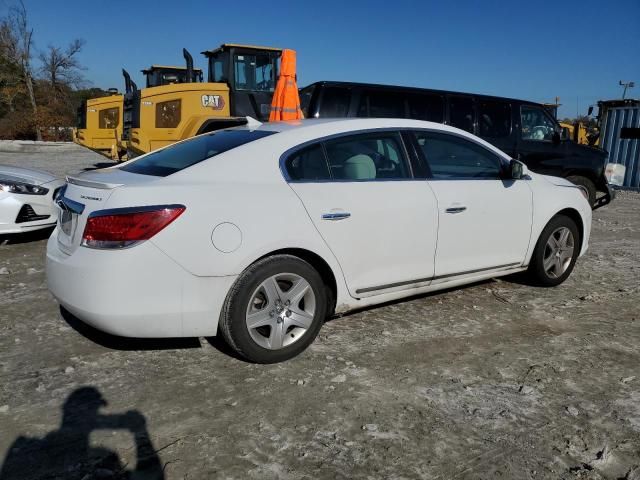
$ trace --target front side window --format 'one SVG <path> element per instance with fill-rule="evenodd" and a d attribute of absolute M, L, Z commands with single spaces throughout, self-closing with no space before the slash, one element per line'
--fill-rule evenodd
<path fill-rule="evenodd" d="M 397 179 L 411 178 L 411 174 L 403 151 L 400 137 L 398 133 L 391 132 L 371 133 L 344 137 L 326 142 L 325 147 L 332 180 L 364 180 Z"/>
<path fill-rule="evenodd" d="M 181 100 L 173 100 L 156 104 L 156 128 L 176 128 L 180 122 L 181 116 Z"/>
<path fill-rule="evenodd" d="M 496 101 L 479 101 L 478 112 L 479 136 L 496 138 L 507 137 L 511 134 L 511 107 L 508 103 Z"/>
<path fill-rule="evenodd" d="M 451 125 L 474 134 L 474 123 L 473 100 L 469 97 L 449 97 L 449 109 L 450 125 Z"/>
<path fill-rule="evenodd" d="M 286 160 L 286 169 L 291 180 L 296 181 L 306 181 L 329 180 L 331 177 L 326 159 L 321 145 L 314 145 L 297 152 Z"/>
<path fill-rule="evenodd" d="M 276 133 L 268 131 L 230 130 L 222 130 L 211 133 L 204 134 L 151 153 L 124 165 L 120 169 L 128 172 L 140 174 L 165 177 L 222 153 L 242 145 Z"/>
<path fill-rule="evenodd" d="M 543 108 L 535 106 L 522 105 L 521 108 L 521 136 L 523 140 L 544 141 L 551 142 L 556 128 L 556 124 Z"/>
<path fill-rule="evenodd" d="M 497 179 L 501 177 L 502 166 L 500 158 L 494 153 L 475 143 L 452 135 L 428 132 L 415 132 L 417 143 L 424 156 L 434 179 Z"/>
<path fill-rule="evenodd" d="M 276 76 L 274 69 L 274 62 L 270 56 L 265 54 L 259 55 L 236 54 L 234 57 L 235 73 L 235 87 L 239 90 L 264 91 L 273 92 L 275 88 Z"/>
<path fill-rule="evenodd" d="M 99 111 L 99 129 L 114 129 L 118 127 L 119 123 L 119 115 L 120 111 L 118 107 L 113 108 L 105 109 Z"/>
<path fill-rule="evenodd" d="M 333 87 L 327 87 L 322 90 L 321 106 L 320 104 L 319 116 L 326 118 L 339 118 L 346 117 L 348 114 L 351 97 L 351 90 L 347 88 Z"/>

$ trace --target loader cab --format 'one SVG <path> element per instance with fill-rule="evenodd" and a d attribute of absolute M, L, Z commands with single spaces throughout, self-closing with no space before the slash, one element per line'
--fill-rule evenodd
<path fill-rule="evenodd" d="M 198 83 L 203 81 L 203 73 L 201 69 L 192 69 L 190 82 L 188 68 L 184 67 L 152 65 L 151 67 L 142 71 L 143 74 L 146 80 L 146 88 L 150 88 L 159 86 L 186 83 Z"/>
<path fill-rule="evenodd" d="M 218 49 L 202 52 L 208 59 L 208 83 L 224 83 L 228 85 L 231 116 L 237 117 L 251 116 L 261 121 L 266 121 L 269 117 L 272 98 L 278 78 L 280 57 L 283 49 L 275 48 L 233 44 L 223 44 Z"/>

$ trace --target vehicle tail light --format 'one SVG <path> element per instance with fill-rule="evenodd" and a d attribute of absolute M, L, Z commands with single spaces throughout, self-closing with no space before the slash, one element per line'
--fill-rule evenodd
<path fill-rule="evenodd" d="M 114 249 L 130 247 L 138 243 L 151 238 L 171 223 L 185 211 L 185 207 L 181 205 L 165 205 L 161 206 L 116 209 L 97 211 L 91 214 L 88 219 L 83 233 L 82 246 L 101 249 Z"/>

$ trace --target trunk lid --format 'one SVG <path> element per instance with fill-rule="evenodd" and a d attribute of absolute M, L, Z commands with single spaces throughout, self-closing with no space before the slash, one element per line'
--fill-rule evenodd
<path fill-rule="evenodd" d="M 58 220 L 58 243 L 61 250 L 68 255 L 72 254 L 80 245 L 87 220 L 91 213 L 105 209 L 108 201 L 115 190 L 130 185 L 137 185 L 159 180 L 155 177 L 131 173 L 112 168 L 79 173 L 67 176 L 67 183 L 63 192 L 56 200 L 56 204 L 59 211 Z"/>

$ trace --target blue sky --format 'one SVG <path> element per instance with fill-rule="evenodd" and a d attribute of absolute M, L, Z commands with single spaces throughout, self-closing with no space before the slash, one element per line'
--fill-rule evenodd
<path fill-rule="evenodd" d="M 482 93 L 551 102 L 556 95 L 561 98 L 560 116 L 575 116 L 577 107 L 584 114 L 588 105 L 600 99 L 621 97 L 618 80 L 635 80 L 639 86 L 630 95 L 640 97 L 640 0 L 519 1 L 350 1 L 294 2 L 135 0 L 67 0 L 60 2 L 41 0 L 25 0 L 35 32 L 36 48 L 45 48 L 47 44 L 64 45 L 75 37 L 87 40 L 80 59 L 87 68 L 86 76 L 95 86 L 124 88 L 120 70 L 125 67 L 139 84 L 143 83 L 139 71 L 153 63 L 182 64 L 181 48 L 185 47 L 191 51 L 198 67 L 205 68 L 204 58 L 198 53 L 225 43 L 245 43 L 292 48 L 298 52 L 298 85 L 302 86 L 321 79 L 361 81 L 437 88 Z M 11 0 L 0 0 L 0 14 L 4 14 Z"/>

